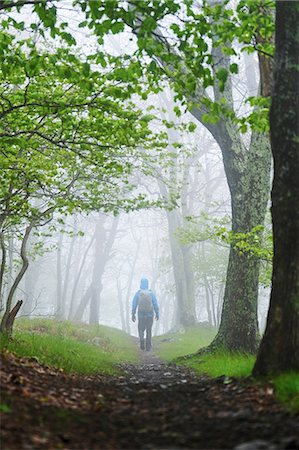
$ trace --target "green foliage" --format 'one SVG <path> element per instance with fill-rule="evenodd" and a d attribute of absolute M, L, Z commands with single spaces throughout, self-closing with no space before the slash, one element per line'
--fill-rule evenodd
<path fill-rule="evenodd" d="M 231 8 L 228 1 L 214 5 L 204 0 L 200 6 L 196 0 L 156 0 L 152 2 L 140 1 L 131 1 L 129 7 L 124 3 L 114 0 L 105 2 L 99 1 L 74 0 L 72 5 L 82 11 L 85 16 L 78 28 L 89 28 L 96 36 L 99 44 L 103 44 L 105 35 L 123 33 L 129 26 L 138 32 L 137 42 L 138 48 L 134 53 L 130 47 L 118 68 L 119 77 L 135 78 L 135 90 L 140 91 L 140 81 L 145 75 L 150 88 L 157 92 L 162 89 L 161 78 L 166 76 L 177 93 L 177 99 L 187 104 L 198 88 L 205 88 L 216 85 L 222 93 L 231 74 L 238 74 L 238 63 L 234 60 L 226 64 L 226 57 L 240 57 L 241 52 L 260 52 L 264 55 L 273 56 L 273 45 L 272 40 L 274 29 L 273 13 L 275 5 L 275 1 L 251 0 L 238 0 L 235 10 Z M 59 20 L 59 5 L 51 2 L 39 2 L 32 7 L 35 19 L 30 25 L 33 32 L 45 37 L 45 32 L 69 46 L 75 46 L 76 42 L 68 30 L 68 23 Z M 224 108 L 218 100 L 210 103 L 213 110 L 216 105 L 221 114 L 239 123 L 240 130 L 245 132 L 248 126 L 265 130 L 268 126 L 267 116 L 263 108 L 257 108 L 246 118 L 238 118 L 230 107 Z M 1 27 L 5 30 L 12 27 L 18 30 L 24 29 L 24 22 L 19 22 L 7 13 Z M 162 37 L 155 40 L 153 33 L 159 35 L 166 18 L 171 23 L 170 28 L 171 33 L 169 43 Z M 215 69 L 213 48 L 223 54 L 223 67 L 219 66 Z M 94 60 L 105 68 L 107 64 L 107 57 L 99 51 Z M 123 62 L 130 60 L 134 55 L 137 59 L 134 63 L 135 71 L 126 70 Z M 208 111 L 205 116 L 206 121 L 219 120 L 220 115 L 216 116 L 215 111 Z M 31 58 L 28 62 L 28 71 L 38 72 L 36 61 Z M 155 63 L 157 59 L 162 59 L 165 64 L 163 68 Z M 21 10 L 23 2 L 19 2 L 17 9 Z M 84 70 L 86 75 L 89 69 L 86 64 Z M 150 56 L 150 60 L 143 58 L 144 54 Z M 145 99 L 148 93 L 142 92 Z M 13 71 L 6 65 L 6 70 Z M 208 96 L 202 98 L 209 101 Z M 6 44 L 4 39 L 4 53 Z"/>
<path fill-rule="evenodd" d="M 260 224 L 249 231 L 241 233 L 236 233 L 228 228 L 229 220 L 227 216 L 220 219 L 210 217 L 203 212 L 198 218 L 192 217 L 188 217 L 184 226 L 178 230 L 177 235 L 181 242 L 186 245 L 195 244 L 201 242 L 209 242 L 218 246 L 218 250 L 221 254 L 221 248 L 230 246 L 237 250 L 241 255 L 245 255 L 250 258 L 256 258 L 260 259 L 262 264 L 261 268 L 260 281 L 263 286 L 269 286 L 271 281 L 273 252 L 273 240 L 271 228 L 269 223 L 265 226 Z M 201 257 L 197 264 L 202 265 Z"/>
<path fill-rule="evenodd" d="M 248 232 L 244 233 L 236 233 L 223 227 L 219 227 L 218 229 L 215 229 L 215 236 L 220 238 L 223 241 L 229 244 L 239 252 L 239 254 L 245 254 L 251 257 L 256 257 L 260 259 L 264 259 L 271 262 L 273 256 L 272 241 L 272 234 L 268 234 L 265 239 L 265 246 L 261 246 L 261 233 L 265 231 L 265 227 L 262 225 L 258 225 Z"/>
<path fill-rule="evenodd" d="M 51 30 L 51 36 L 56 38 L 48 48 L 42 34 L 37 46 L 35 36 L 23 39 L 21 34 L 15 34 L 14 29 L 22 28 L 22 24 L 11 18 L 5 19 L 0 34 L 0 150 L 0 225 L 5 241 L 13 234 L 22 240 L 26 226 L 39 227 L 50 221 L 56 213 L 63 215 L 79 212 L 103 211 L 118 214 L 121 210 L 128 211 L 162 205 L 161 201 L 149 201 L 144 194 L 134 194 L 133 174 L 136 169 L 142 171 L 146 161 L 161 154 L 166 145 L 165 134 L 152 132 L 151 121 L 156 117 L 137 108 L 131 97 L 143 93 L 143 85 L 140 81 L 139 63 L 133 58 L 124 66 L 123 61 L 100 53 L 81 57 L 76 50 L 69 47 L 76 44 L 64 30 L 66 25 L 61 24 L 61 29 L 56 28 L 57 14 L 56 8 L 39 2 L 34 8 L 41 22 L 38 26 Z M 109 65 L 109 70 L 101 69 Z M 31 23 L 34 33 L 36 28 Z"/>
<path fill-rule="evenodd" d="M 197 326 L 185 328 L 182 333 L 178 332 L 170 332 L 162 336 L 154 337 L 155 352 L 159 355 L 159 357 L 167 361 L 171 361 L 175 358 L 191 353 L 196 352 L 198 349 L 208 345 L 215 336 L 217 331 L 216 328 L 206 325 L 197 324 Z"/>
<path fill-rule="evenodd" d="M 234 9 L 230 9 L 228 0 L 214 6 L 206 0 L 199 6 L 195 0 L 185 0 L 181 2 L 174 0 L 159 0 L 152 2 L 131 1 L 128 9 L 120 2 L 114 2 L 112 7 L 111 2 L 101 2 L 96 9 L 93 2 L 78 0 L 74 3 L 80 6 L 86 17 L 86 23 L 103 42 L 104 35 L 111 32 L 123 32 L 124 28 L 118 24 L 122 23 L 136 29 L 138 37 L 137 41 L 138 49 L 135 53 L 139 58 L 145 54 L 164 61 L 163 68 L 159 67 L 151 61 L 147 64 L 145 59 L 140 59 L 140 70 L 158 90 L 161 78 L 166 75 L 176 92 L 176 98 L 187 105 L 191 97 L 195 95 L 197 88 L 205 88 L 216 85 L 222 93 L 231 74 L 238 74 L 238 65 L 235 60 L 226 64 L 226 57 L 240 56 L 242 52 L 260 52 L 264 55 L 273 56 L 273 45 L 272 40 L 274 29 L 273 13 L 275 5 L 273 1 L 265 2 L 261 0 L 239 1 Z M 204 95 L 202 99 L 210 103 L 211 111 L 205 113 L 204 120 L 214 123 L 223 115 L 239 124 L 240 130 L 244 133 L 248 126 L 263 131 L 268 129 L 267 109 L 257 108 L 248 117 L 238 118 L 229 106 L 225 107 L 218 100 L 214 102 Z M 171 36 L 168 43 L 160 34 L 166 17 L 170 23 Z M 223 67 L 218 64 L 215 72 L 213 48 L 223 54 Z M 173 20 L 173 14 L 182 21 Z M 158 38 L 153 38 L 153 31 Z M 214 109 L 218 108 L 218 115 Z"/>
<path fill-rule="evenodd" d="M 113 374 L 118 373 L 117 364 L 123 361 L 135 361 L 137 357 L 136 348 L 132 338 L 125 333 L 115 329 L 103 326 L 90 326 L 82 324 L 75 324 L 67 321 L 59 322 L 52 320 L 39 319 L 27 320 L 21 319 L 16 321 L 16 331 L 13 340 L 2 342 L 2 347 L 12 352 L 21 357 L 28 357 L 35 358 L 40 363 L 63 370 L 67 372 L 83 374 L 94 374 L 98 373 Z"/>

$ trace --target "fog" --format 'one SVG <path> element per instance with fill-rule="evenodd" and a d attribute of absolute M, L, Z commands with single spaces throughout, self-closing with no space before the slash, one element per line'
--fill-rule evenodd
<path fill-rule="evenodd" d="M 197 121 L 195 131 L 188 131 L 189 122 L 194 123 L 194 118 L 182 108 L 182 114 L 178 118 L 173 111 L 174 107 L 180 105 L 174 101 L 174 94 L 169 86 L 165 85 L 164 92 L 136 102 L 145 110 L 150 107 L 157 119 L 152 125 L 158 130 L 163 128 L 163 119 L 176 124 L 168 130 L 168 160 L 162 168 L 161 161 L 148 161 L 149 169 L 146 175 L 137 169 L 130 180 L 135 184 L 134 193 L 145 193 L 150 200 L 162 199 L 169 203 L 175 196 L 177 204 L 167 209 L 155 206 L 114 216 L 101 211 L 86 215 L 75 214 L 64 217 L 55 213 L 52 221 L 43 227 L 38 228 L 30 238 L 28 247 L 29 267 L 14 297 L 24 301 L 19 317 L 52 317 L 117 327 L 137 336 L 137 325 L 131 321 L 131 304 L 134 293 L 138 290 L 141 278 L 148 278 L 151 289 L 155 291 L 160 308 L 160 320 L 155 323 L 153 329 L 154 334 L 162 334 L 174 328 L 198 322 L 204 322 L 217 327 L 220 321 L 228 258 L 229 244 L 216 235 L 220 226 L 230 229 L 231 208 L 229 191 L 224 172 L 221 151 L 209 131 Z M 246 55 L 241 62 L 239 74 L 233 77 L 234 105 L 240 115 L 248 112 L 249 108 L 243 101 L 245 95 L 255 95 L 258 87 L 256 55 Z M 92 51 L 96 45 L 95 39 L 85 31 L 79 30 L 77 26 L 80 21 L 66 5 L 61 19 L 70 21 L 70 30 L 77 40 L 81 51 Z M 9 270 L 6 274 L 3 299 L 10 289 L 19 266 L 20 242 L 16 235 L 11 235 L 8 244 Z M 135 46 L 134 39 L 126 32 L 121 35 L 105 38 L 103 49 L 116 54 Z M 267 307 L 268 290 L 261 286 L 259 314 L 260 326 L 264 326 Z M 180 307 L 187 304 L 184 299 L 185 294 L 190 302 L 190 310 L 184 318 Z M 248 144 L 250 133 L 245 133 L 243 137 L 244 145 Z M 26 17 L 26 11 L 21 13 Z"/>

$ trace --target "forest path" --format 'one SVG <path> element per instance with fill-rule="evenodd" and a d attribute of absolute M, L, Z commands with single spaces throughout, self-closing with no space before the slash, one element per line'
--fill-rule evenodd
<path fill-rule="evenodd" d="M 232 449 L 244 450 L 267 449 L 299 449 L 298 417 L 291 415 L 275 402 L 272 388 L 255 386 L 250 380 L 240 381 L 223 377 L 213 379 L 203 376 L 197 376 L 186 368 L 164 364 L 152 352 L 142 352 L 139 364 L 122 364 L 124 375 L 116 377 L 87 377 L 71 376 L 42 366 L 32 359 L 15 359 L 10 356 L 4 356 L 1 368 L 2 402 L 10 406 L 11 412 L 2 413 L 1 431 L 2 435 L 2 449 L 85 449 Z"/>

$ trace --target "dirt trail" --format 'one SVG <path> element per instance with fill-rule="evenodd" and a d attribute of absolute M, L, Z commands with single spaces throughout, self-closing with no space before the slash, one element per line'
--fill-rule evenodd
<path fill-rule="evenodd" d="M 250 381 L 239 381 L 222 377 L 212 380 L 204 376 L 196 376 L 186 369 L 164 364 L 150 352 L 142 352 L 140 364 L 123 364 L 124 377 L 86 377 L 70 376 L 43 367 L 32 360 L 14 360 L 5 356 L 1 368 L 2 402 L 11 406 L 11 412 L 2 413 L 2 449 L 85 449 L 232 449 L 245 450 L 264 449 L 299 449 L 299 417 L 290 414 L 275 402 L 272 388 L 253 385 Z"/>

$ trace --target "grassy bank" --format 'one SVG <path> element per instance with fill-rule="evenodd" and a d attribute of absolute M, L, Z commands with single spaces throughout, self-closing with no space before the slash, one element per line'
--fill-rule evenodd
<path fill-rule="evenodd" d="M 63 370 L 69 373 L 75 373 L 89 375 L 98 373 L 107 374 L 114 374 L 118 372 L 116 365 L 124 361 L 135 361 L 137 357 L 136 346 L 132 337 L 119 330 L 104 326 L 93 326 L 81 324 L 76 324 L 66 321 L 58 321 L 47 319 L 21 319 L 16 321 L 13 339 L 9 341 L 1 341 L 1 347 L 21 357 L 33 357 L 40 363 Z"/>
<path fill-rule="evenodd" d="M 196 352 L 200 348 L 207 346 L 212 340 L 216 334 L 216 328 L 203 325 L 203 326 L 197 325 L 199 326 L 190 327 L 185 329 L 180 332 L 171 332 L 154 338 L 153 342 L 154 342 L 155 351 L 164 361 L 171 361 L 176 358 L 188 354 Z"/>
<path fill-rule="evenodd" d="M 194 369 L 197 373 L 206 374 L 212 377 L 218 377 L 222 376 L 233 377 L 246 377 L 251 375 L 252 369 L 255 362 L 255 356 L 246 354 L 230 353 L 224 351 L 212 354 L 196 355 L 197 350 L 208 345 L 216 334 L 216 330 L 210 327 L 204 327 L 199 326 L 186 329 L 184 333 L 171 333 L 155 338 L 155 345 L 158 355 L 164 360 L 170 362 L 174 362 Z M 268 377 L 266 381 L 272 383 L 278 400 L 295 412 L 299 412 L 299 373 L 285 373 L 278 376 Z M 183 355 L 195 354 L 185 359 L 180 359 Z"/>

